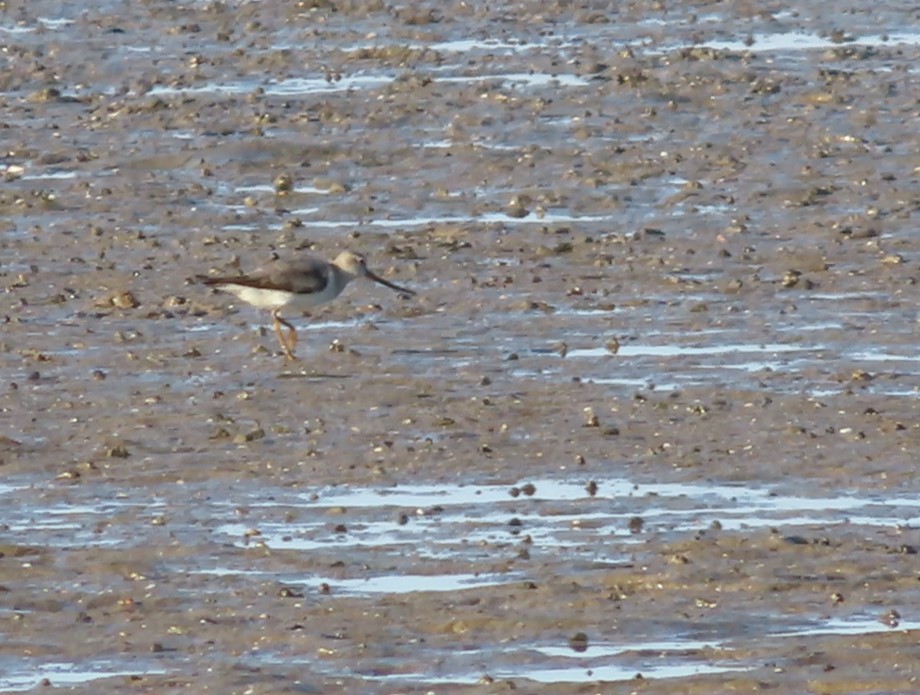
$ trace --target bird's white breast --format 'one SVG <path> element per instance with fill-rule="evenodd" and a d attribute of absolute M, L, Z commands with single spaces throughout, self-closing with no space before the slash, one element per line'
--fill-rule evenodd
<path fill-rule="evenodd" d="M 261 289 L 239 285 L 226 285 L 220 288 L 235 295 L 241 300 L 258 308 L 265 309 L 275 309 L 283 307 L 289 304 L 293 294 L 284 291 L 268 289 Z"/>
<path fill-rule="evenodd" d="M 320 292 L 316 293 L 296 293 L 273 289 L 263 289 L 240 285 L 227 284 L 220 288 L 226 291 L 230 292 L 241 300 L 258 308 L 272 310 L 286 307 L 295 310 L 303 311 L 322 303 L 329 301 L 338 295 L 343 287 L 335 283 L 331 283 Z"/>

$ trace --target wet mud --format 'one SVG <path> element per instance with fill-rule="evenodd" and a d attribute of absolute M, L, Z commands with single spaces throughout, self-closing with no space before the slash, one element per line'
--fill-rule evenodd
<path fill-rule="evenodd" d="M 767 3 L 433 3 L 103 2 L 84 9 L 40 1 L 0 5 L 2 136 L 0 204 L 0 692 L 434 693 L 912 693 L 920 689 L 920 576 L 918 282 L 917 34 L 912 10 L 893 3 L 783 6 Z M 309 253 L 332 259 L 343 248 L 365 253 L 374 272 L 420 293 L 410 299 L 361 281 L 311 316 L 288 316 L 300 332 L 297 363 L 283 359 L 267 314 L 196 282 L 196 275 L 241 273 L 274 258 Z"/>

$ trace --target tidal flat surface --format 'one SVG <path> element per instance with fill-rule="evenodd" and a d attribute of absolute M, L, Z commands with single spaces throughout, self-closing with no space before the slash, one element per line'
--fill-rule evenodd
<path fill-rule="evenodd" d="M 916 229 L 920 176 L 916 131 L 920 44 L 914 9 L 893 3 L 741 3 L 550 3 L 102 2 L 85 7 L 39 0 L 0 8 L 2 138 L 0 173 L 0 692 L 265 693 L 916 693 L 920 687 L 920 405 L 920 236 Z M 196 275 L 243 273 L 271 259 L 309 253 L 332 259 L 343 249 L 363 252 L 376 272 L 419 293 L 411 299 L 361 281 L 311 316 L 287 316 L 299 329 L 298 362 L 284 361 L 266 314 L 197 283 Z"/>

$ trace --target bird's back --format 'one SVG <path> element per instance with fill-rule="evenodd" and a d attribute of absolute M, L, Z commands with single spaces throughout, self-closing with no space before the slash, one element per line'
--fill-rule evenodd
<path fill-rule="evenodd" d="M 208 277 L 203 280 L 205 284 L 215 286 L 233 285 L 257 289 L 290 292 L 298 294 L 321 294 L 329 282 L 331 271 L 328 263 L 316 258 L 308 256 L 293 261 L 277 260 L 259 268 L 249 274 L 238 276 Z"/>

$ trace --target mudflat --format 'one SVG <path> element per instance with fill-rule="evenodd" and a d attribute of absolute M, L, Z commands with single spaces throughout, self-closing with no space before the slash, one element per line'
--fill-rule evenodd
<path fill-rule="evenodd" d="M 448 3 L 100 2 L 84 8 L 40 1 L 0 4 L 2 140 L 0 159 L 0 692 L 66 690 L 89 693 L 913 693 L 920 690 L 920 409 L 917 95 L 920 46 L 912 9 L 893 3 L 742 3 Z M 196 282 L 196 275 L 242 273 L 276 257 L 335 257 L 343 248 L 364 253 L 373 271 L 419 293 L 410 299 L 361 280 L 311 316 L 287 315 L 301 335 L 296 363 L 282 356 L 267 314 Z"/>

